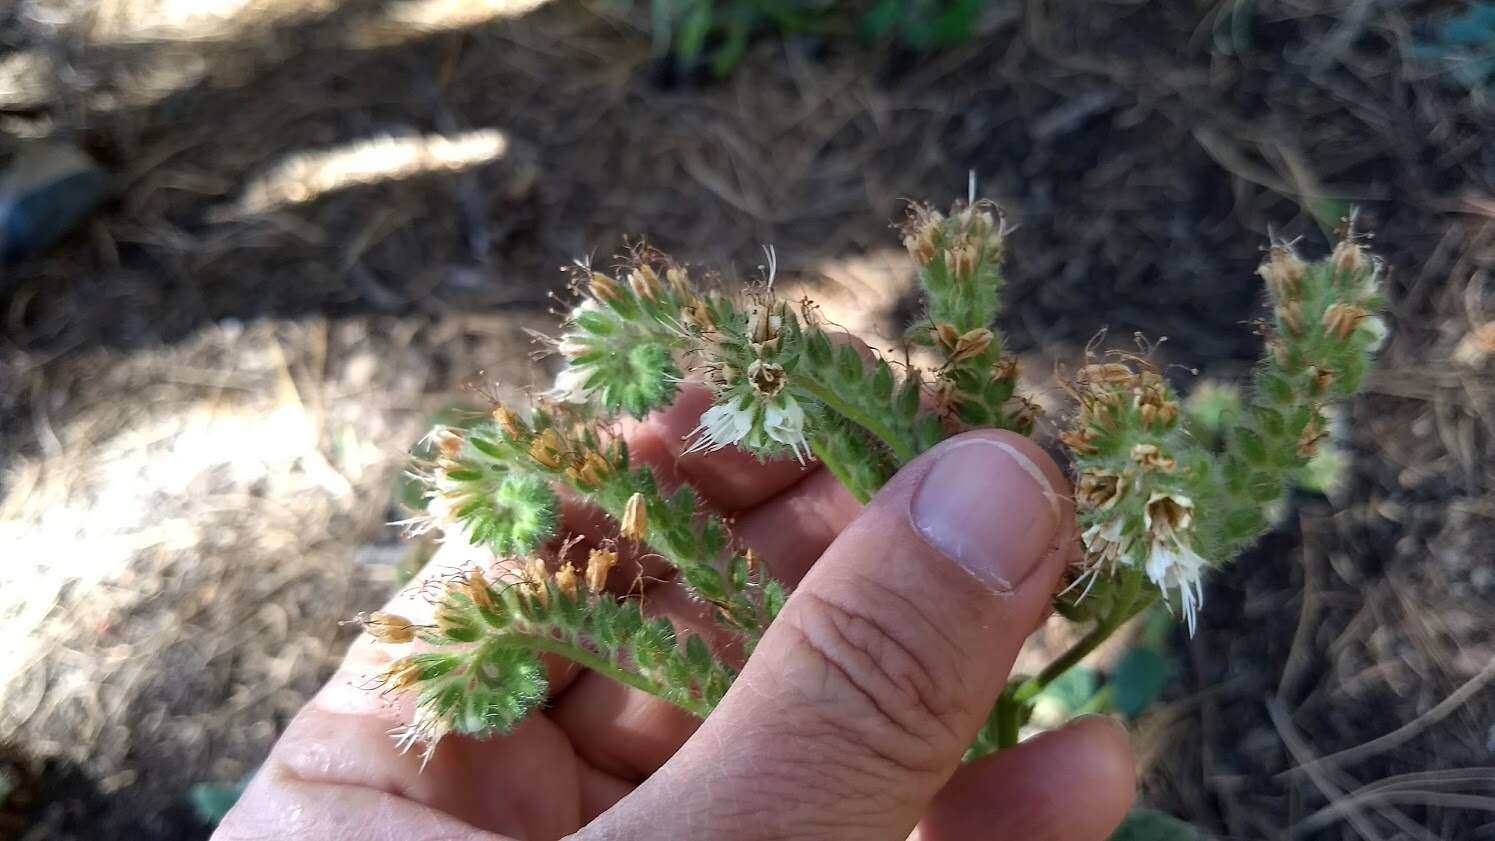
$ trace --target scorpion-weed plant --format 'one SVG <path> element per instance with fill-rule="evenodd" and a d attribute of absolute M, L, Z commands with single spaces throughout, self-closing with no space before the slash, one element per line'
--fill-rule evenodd
<path fill-rule="evenodd" d="M 788 597 L 768 572 L 774 565 L 735 541 L 727 522 L 705 508 L 689 485 L 666 493 L 650 469 L 635 463 L 614 422 L 667 407 L 689 374 L 704 380 L 716 397 L 689 441 L 692 452 L 737 447 L 761 458 L 818 459 L 860 500 L 868 500 L 900 467 L 948 436 L 984 426 L 1031 433 L 1039 409 L 1018 391 L 1018 365 L 996 332 L 1005 230 L 993 205 L 970 201 L 945 214 L 925 205 L 912 206 L 901 232 L 922 284 L 924 311 L 906 337 L 938 358 L 933 367 L 891 364 L 836 339 L 811 302 L 786 300 L 775 289 L 772 251 L 763 281 L 738 292 L 703 283 L 684 265 L 644 246 L 631 249 L 611 275 L 577 263 L 574 287 L 580 298 L 551 345 L 566 361 L 554 385 L 526 414 L 499 404 L 476 426 L 435 428 L 428 458 L 416 467 L 428 504 L 409 527 L 505 560 L 502 577 L 475 566 L 446 581 L 435 599 L 434 624 L 420 625 L 387 613 L 365 617 L 369 632 L 388 643 L 424 643 L 378 677 L 384 691 L 415 694 L 414 719 L 400 737 L 431 750 L 446 732 L 479 736 L 511 730 L 543 702 L 546 686 L 541 654 L 558 655 L 704 718 L 728 691 L 738 670 L 702 640 L 644 612 L 638 592 L 617 593 L 606 586 L 621 544 L 604 540 L 576 567 L 560 532 L 559 490 L 586 500 L 616 521 L 619 538 L 670 562 L 687 588 L 748 657 Z M 1381 336 L 1379 269 L 1347 224 L 1329 258 L 1305 263 L 1289 243 L 1274 243 L 1259 271 L 1272 305 L 1265 352 L 1248 395 L 1198 436 L 1161 370 L 1142 354 L 1118 353 L 1088 360 L 1065 384 L 1077 405 L 1061 438 L 1071 457 L 1080 546 L 1085 550 L 1053 601 L 1058 614 L 1090 630 L 1037 675 L 1012 680 L 967 757 L 1013 745 L 1038 693 L 1158 598 L 1194 630 L 1207 571 L 1227 562 L 1265 531 L 1327 432 L 1324 408 L 1357 392 Z"/>

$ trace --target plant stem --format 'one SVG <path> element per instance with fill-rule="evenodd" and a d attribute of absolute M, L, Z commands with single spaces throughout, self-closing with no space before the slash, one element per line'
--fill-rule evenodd
<path fill-rule="evenodd" d="M 700 718 L 704 718 L 712 711 L 709 706 L 694 699 L 686 700 L 667 694 L 665 688 L 643 676 L 627 670 L 615 663 L 580 646 L 549 637 L 521 634 L 505 634 L 502 639 L 504 643 L 565 657 L 583 667 L 603 675 L 615 681 L 663 699 Z"/>
<path fill-rule="evenodd" d="M 794 388 L 819 401 L 848 420 L 860 426 L 883 442 L 893 453 L 902 466 L 918 456 L 913 447 L 880 418 L 865 412 L 836 393 L 809 378 L 793 377 L 790 382 Z"/>
<path fill-rule="evenodd" d="M 1015 693 L 1005 692 L 999 697 L 996 710 L 997 728 L 997 750 L 1003 750 L 1013 747 L 1018 743 L 1022 721 L 1026 716 L 1022 714 L 1024 705 L 1016 700 Z"/>
<path fill-rule="evenodd" d="M 1153 601 L 1155 593 L 1142 594 L 1143 574 L 1133 570 L 1123 581 L 1122 588 L 1110 613 L 1101 619 L 1094 628 L 1057 659 L 1053 661 L 1036 676 L 1025 681 L 1014 694 L 1015 700 L 1020 703 L 1028 702 L 1091 653 L 1128 621 Z"/>
<path fill-rule="evenodd" d="M 828 469 L 837 480 L 844 487 L 860 502 L 865 504 L 871 497 L 871 492 L 858 484 L 846 470 L 844 465 L 836 458 L 829 448 L 825 446 L 821 437 L 817 436 L 811 443 L 812 452 L 817 460 Z"/>

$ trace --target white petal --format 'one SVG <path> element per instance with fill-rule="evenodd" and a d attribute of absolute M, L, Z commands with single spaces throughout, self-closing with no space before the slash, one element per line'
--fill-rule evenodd
<path fill-rule="evenodd" d="M 753 424 L 753 409 L 751 405 L 741 406 L 731 403 L 714 405 L 702 415 L 701 423 L 692 433 L 694 441 L 686 452 L 710 452 L 736 444 L 751 432 Z"/>
<path fill-rule="evenodd" d="M 553 398 L 564 402 L 577 403 L 586 402 L 590 397 L 592 389 L 586 387 L 586 382 L 593 372 L 589 369 L 567 366 L 557 375 L 554 385 L 548 394 Z"/>
<path fill-rule="evenodd" d="M 783 398 L 769 406 L 765 414 L 764 431 L 770 439 L 791 449 L 797 459 L 803 462 L 809 454 L 809 447 L 804 434 L 804 411 L 793 398 Z"/>
<path fill-rule="evenodd" d="M 1179 591 L 1181 606 L 1192 635 L 1197 624 L 1197 611 L 1203 605 L 1202 570 L 1208 566 L 1207 561 L 1187 546 L 1174 545 L 1169 541 L 1154 541 L 1146 565 L 1146 572 L 1152 582 L 1166 593 L 1174 589 Z"/>

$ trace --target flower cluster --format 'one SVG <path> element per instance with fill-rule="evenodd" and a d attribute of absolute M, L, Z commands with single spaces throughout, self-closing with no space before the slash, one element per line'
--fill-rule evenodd
<path fill-rule="evenodd" d="M 1203 597 L 1201 581 L 1206 569 L 1229 560 L 1263 531 L 1291 484 L 1302 481 L 1328 427 L 1323 411 L 1329 402 L 1353 395 L 1385 330 L 1379 318 L 1378 268 L 1348 230 L 1328 259 L 1309 265 L 1283 243 L 1273 247 L 1260 270 L 1273 304 L 1275 327 L 1251 397 L 1226 404 L 1240 415 L 1226 418 L 1217 411 L 1207 421 L 1190 423 L 1166 381 L 1145 358 L 1124 354 L 1079 370 L 1074 387 L 1079 409 L 1070 428 L 1061 436 L 1079 468 L 1076 501 L 1087 556 L 1079 577 L 1087 588 L 1128 568 L 1140 570 L 1164 593 L 1174 594 L 1192 632 Z"/>
<path fill-rule="evenodd" d="M 1203 599 L 1202 576 L 1209 563 L 1195 550 L 1194 521 L 1195 504 L 1189 487 L 1200 467 L 1189 462 L 1198 456 L 1181 430 L 1179 402 L 1158 371 L 1141 358 L 1117 355 L 1113 361 L 1090 364 L 1078 371 L 1073 385 L 1080 408 L 1072 428 L 1061 436 L 1080 466 L 1075 496 L 1087 566 L 1071 586 L 1080 588 L 1081 599 L 1103 578 L 1114 579 L 1125 567 L 1140 570 L 1164 593 L 1176 593 L 1181 610 L 1192 632 Z"/>
<path fill-rule="evenodd" d="M 913 341 L 933 348 L 944 362 L 932 374 L 939 409 L 949 424 L 962 429 L 996 427 L 1031 434 L 1042 408 L 1016 391 L 1019 375 L 1017 359 L 1004 352 L 994 322 L 998 312 L 998 297 L 1003 282 L 1000 263 L 1004 245 L 1004 227 L 994 207 L 982 201 L 956 206 L 948 216 L 926 205 L 913 205 L 903 226 L 904 243 L 919 271 L 922 284 L 929 294 L 928 316 L 914 324 L 908 337 Z"/>
<path fill-rule="evenodd" d="M 710 451 L 734 446 L 769 457 L 785 451 L 803 463 L 810 456 L 805 409 L 791 385 L 791 372 L 795 369 L 803 341 L 804 323 L 816 330 L 811 311 L 805 311 L 803 321 L 784 300 L 775 297 L 772 286 L 776 266 L 770 250 L 769 277 L 762 288 L 748 293 L 745 307 L 723 319 L 704 340 L 701 350 L 703 373 L 718 397 L 715 405 L 704 414 L 691 450 Z"/>
<path fill-rule="evenodd" d="M 554 385 L 526 414 L 501 405 L 463 427 L 439 427 L 414 475 L 425 484 L 425 510 L 409 523 L 411 532 L 438 530 L 460 558 L 498 560 L 507 578 L 497 587 L 475 568 L 443 586 L 430 627 L 382 613 L 367 617 L 368 632 L 393 645 L 419 641 L 431 650 L 398 660 L 380 679 L 391 690 L 417 693 L 417 713 L 406 738 L 428 744 L 445 732 L 479 734 L 510 729 L 545 697 L 539 654 L 556 654 L 706 716 L 737 672 L 698 636 L 681 637 L 666 621 L 645 619 L 633 586 L 609 588 L 621 551 L 656 556 L 675 566 L 678 582 L 711 614 L 736 653 L 749 655 L 782 607 L 787 593 L 768 573 L 775 559 L 758 559 L 687 485 L 665 491 L 650 468 L 635 463 L 612 421 L 666 408 L 688 378 L 701 382 L 715 398 L 691 436 L 690 452 L 736 447 L 759 457 L 819 461 L 859 499 L 869 500 L 900 468 L 943 439 L 974 427 L 1033 432 L 1039 407 L 1020 393 L 1017 359 L 1005 350 L 996 324 L 1005 228 L 994 206 L 970 200 L 945 213 L 916 204 L 901 229 L 924 293 L 923 309 L 905 337 L 936 357 L 933 366 L 894 365 L 847 337 L 832 336 L 811 303 L 787 301 L 775 291 L 776 260 L 770 249 L 764 278 L 741 293 L 706 287 L 687 267 L 644 245 L 628 249 L 609 275 L 582 261 L 573 268 L 577 300 L 558 338 L 545 340 L 565 363 Z M 1076 406 L 1061 439 L 1073 460 L 1078 538 L 1086 556 L 1054 603 L 1061 615 L 1092 626 L 1079 642 L 1037 675 L 1008 687 L 970 756 L 1011 745 L 1035 695 L 1123 624 L 1161 596 L 1195 630 L 1207 573 L 1260 536 L 1322 443 L 1329 404 L 1355 394 L 1385 329 L 1379 318 L 1378 266 L 1348 231 L 1326 260 L 1305 263 L 1286 243 L 1274 246 L 1262 268 L 1272 313 L 1266 353 L 1249 392 L 1189 406 L 1214 406 L 1207 419 L 1182 404 L 1161 370 L 1146 354 L 1112 353 L 1084 364 L 1067 384 Z M 584 547 L 582 565 L 562 532 L 558 487 L 610 516 L 616 531 Z"/>

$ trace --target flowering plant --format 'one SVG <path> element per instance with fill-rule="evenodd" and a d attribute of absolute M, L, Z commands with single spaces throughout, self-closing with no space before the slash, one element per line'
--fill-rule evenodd
<path fill-rule="evenodd" d="M 735 541 L 728 521 L 706 509 L 688 484 L 667 492 L 650 468 L 635 463 L 616 421 L 668 407 L 688 376 L 702 379 L 715 398 L 688 442 L 690 451 L 738 448 L 763 459 L 819 460 L 858 499 L 866 501 L 904 465 L 946 437 L 978 427 L 1032 433 L 1040 407 L 1018 392 L 1018 365 L 996 332 L 1005 230 L 993 205 L 970 201 L 945 213 L 916 204 L 902 226 L 903 241 L 917 268 L 926 306 L 906 340 L 936 360 L 931 366 L 896 365 L 833 333 L 811 302 L 787 300 L 776 291 L 772 250 L 762 283 L 729 292 L 652 248 L 633 247 L 612 275 L 578 262 L 573 285 L 579 297 L 558 339 L 545 339 L 566 362 L 553 387 L 525 414 L 501 404 L 472 427 L 438 427 L 415 474 L 425 484 L 426 509 L 409 523 L 411 531 L 438 530 L 444 541 L 503 562 L 461 570 L 439 586 L 433 624 L 419 625 L 385 612 L 365 618 L 370 633 L 387 643 L 422 642 L 423 650 L 395 661 L 379 680 L 387 690 L 414 693 L 416 713 L 403 738 L 432 747 L 445 732 L 480 735 L 512 729 L 546 697 L 542 655 L 557 655 L 706 717 L 788 598 L 767 560 Z M 1329 258 L 1305 263 L 1288 243 L 1274 244 L 1260 270 L 1272 308 L 1266 352 L 1249 394 L 1213 416 L 1206 431 L 1148 357 L 1124 352 L 1091 359 L 1065 380 L 1076 407 L 1060 439 L 1071 456 L 1080 553 L 1054 603 L 1055 611 L 1089 631 L 1037 675 L 1010 682 L 967 757 L 1013 745 L 1039 694 L 1139 611 L 1161 598 L 1193 631 L 1207 571 L 1228 561 L 1265 531 L 1326 435 L 1325 407 L 1356 393 L 1381 338 L 1379 267 L 1347 226 Z M 717 646 L 646 613 L 635 587 L 608 586 L 621 556 L 646 552 L 664 560 L 715 621 Z M 617 535 L 592 540 L 584 553 L 559 527 L 563 498 L 583 500 L 612 518 Z"/>

